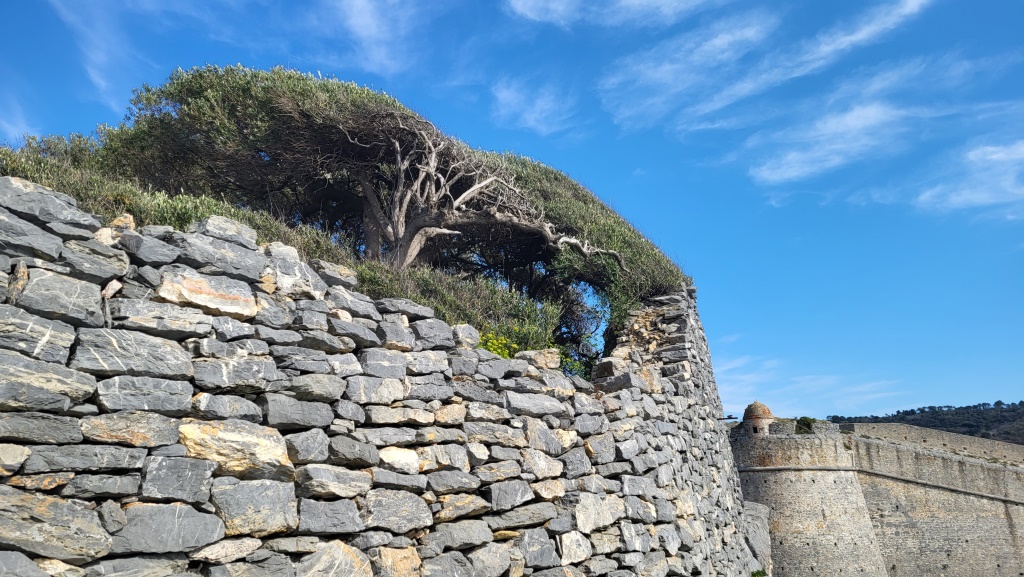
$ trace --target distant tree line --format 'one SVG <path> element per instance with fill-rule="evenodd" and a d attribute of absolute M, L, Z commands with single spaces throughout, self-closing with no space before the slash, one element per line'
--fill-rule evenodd
<path fill-rule="evenodd" d="M 998 400 L 993 403 L 982 403 L 960 407 L 948 406 L 926 406 L 915 409 L 902 410 L 883 416 L 863 416 L 847 417 L 835 415 L 826 418 L 833 423 L 899 423 L 935 429 L 955 433 L 1020 444 L 1024 444 L 1024 400 L 1008 403 Z"/>

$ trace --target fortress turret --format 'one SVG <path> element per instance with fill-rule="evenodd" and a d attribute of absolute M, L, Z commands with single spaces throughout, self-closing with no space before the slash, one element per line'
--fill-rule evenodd
<path fill-rule="evenodd" d="M 769 434 L 769 427 L 771 423 L 775 421 L 775 417 L 767 406 L 755 400 L 745 409 L 743 419 L 742 426 L 748 435 L 760 437 L 767 437 Z"/>

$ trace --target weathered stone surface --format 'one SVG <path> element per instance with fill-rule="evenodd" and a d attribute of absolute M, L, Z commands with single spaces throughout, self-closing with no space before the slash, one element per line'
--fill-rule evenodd
<path fill-rule="evenodd" d="M 404 533 L 411 530 L 430 526 L 432 522 L 432 515 L 428 506 L 421 497 L 409 492 L 384 489 L 375 489 L 367 492 L 362 513 L 363 521 L 368 528 L 380 527 L 396 533 Z"/>
<path fill-rule="evenodd" d="M 474 577 L 474 572 L 473 567 L 469 561 L 461 552 L 453 551 L 423 561 L 421 572 L 422 577 Z"/>
<path fill-rule="evenodd" d="M 385 320 L 379 323 L 377 329 L 377 333 L 381 340 L 381 344 L 384 348 L 396 351 L 411 351 L 415 348 L 416 340 L 412 332 L 400 323 Z"/>
<path fill-rule="evenodd" d="M 538 525 L 557 517 L 557 508 L 553 503 L 544 502 L 526 505 L 498 515 L 484 517 L 493 531 L 503 530 Z"/>
<path fill-rule="evenodd" d="M 55 260 L 60 254 L 63 248 L 63 244 L 61 238 L 46 231 L 0 207 L 0 253 L 9 256 L 15 256 L 36 257 L 50 261 Z"/>
<path fill-rule="evenodd" d="M 277 533 L 287 532 L 297 527 L 299 523 L 295 487 L 291 482 L 281 482 L 269 480 L 240 481 L 230 477 L 222 477 L 214 480 L 211 492 L 211 501 L 216 508 L 217 515 L 224 521 L 226 535 L 249 535 L 260 537 Z"/>
<path fill-rule="evenodd" d="M 379 450 L 380 457 L 382 466 L 397 472 L 411 475 L 419 473 L 419 457 L 415 450 L 393 446 L 389 446 Z"/>
<path fill-rule="evenodd" d="M 579 496 L 579 500 L 575 508 L 576 521 L 578 529 L 584 533 L 590 533 L 603 527 L 609 526 L 625 516 L 625 506 L 622 498 L 615 495 L 599 495 L 591 493 L 583 492 Z"/>
<path fill-rule="evenodd" d="M 373 577 L 370 559 L 360 551 L 337 540 L 321 544 L 316 552 L 304 558 L 295 565 L 295 577 Z"/>
<path fill-rule="evenodd" d="M 358 323 L 329 317 L 328 321 L 330 332 L 336 335 L 349 338 L 359 347 L 372 347 L 381 345 L 381 339 L 374 331 Z"/>
<path fill-rule="evenodd" d="M 103 326 L 104 320 L 100 287 L 94 284 L 38 268 L 30 268 L 29 279 L 15 304 L 31 313 L 48 319 L 61 321 L 75 326 L 98 327 Z"/>
<path fill-rule="evenodd" d="M 377 377 L 355 376 L 347 379 L 347 386 L 345 397 L 353 402 L 361 404 L 373 404 L 388 405 L 404 397 L 404 386 L 400 380 L 391 378 L 383 379 Z"/>
<path fill-rule="evenodd" d="M 166 501 L 180 501 L 196 504 L 204 503 L 209 500 L 213 473 L 217 465 L 211 461 L 182 457 L 149 457 L 146 461 L 144 472 L 145 479 L 142 485 L 142 497 L 147 500 Z"/>
<path fill-rule="evenodd" d="M 371 550 L 370 557 L 376 577 L 420 577 L 421 558 L 414 547 L 394 548 L 388 547 L 381 547 Z"/>
<path fill-rule="evenodd" d="M 132 261 L 137 264 L 157 267 L 174 262 L 181 253 L 178 249 L 156 238 L 140 234 L 134 231 L 127 230 L 122 232 L 116 246 L 127 253 Z"/>
<path fill-rule="evenodd" d="M 99 577 L 103 576 L 118 577 L 168 577 L 180 574 L 188 570 L 188 560 L 182 555 L 165 556 L 155 555 L 135 555 L 125 558 L 107 558 L 91 563 L 85 567 L 86 571 L 85 577 Z M 68 575 L 59 577 L 76 577 Z"/>
<path fill-rule="evenodd" d="M 144 411 L 126 411 L 83 418 L 81 422 L 81 430 L 86 439 L 96 442 L 124 444 L 139 447 L 151 447 L 178 443 L 178 435 L 179 420 Z"/>
<path fill-rule="evenodd" d="M 549 456 L 538 450 L 528 448 L 522 450 L 523 458 L 523 470 L 528 473 L 535 475 L 537 479 L 557 478 L 562 474 L 564 466 L 562 462 Z"/>
<path fill-rule="evenodd" d="M 477 495 L 465 494 L 441 495 L 438 500 L 441 507 L 435 514 L 435 521 L 440 522 L 448 522 L 462 517 L 480 514 L 490 510 L 490 506 L 488 502 Z"/>
<path fill-rule="evenodd" d="M 220 215 L 213 215 L 192 223 L 188 226 L 188 232 L 197 233 L 234 244 L 252 250 L 257 250 L 257 232 L 247 225 Z"/>
<path fill-rule="evenodd" d="M 423 549 L 430 551 L 435 555 L 439 554 L 448 549 L 463 549 L 488 543 L 493 540 L 492 532 L 486 522 L 479 520 L 468 520 L 452 523 L 444 523 L 434 526 L 432 531 L 421 539 Z"/>
<path fill-rule="evenodd" d="M 40 567 L 24 554 L 16 551 L 0 551 L 0 575 L 15 577 L 47 577 L 51 574 L 44 571 Z"/>
<path fill-rule="evenodd" d="M 519 477 L 522 472 L 520 464 L 517 461 L 507 460 L 487 463 L 480 465 L 473 469 L 473 474 L 480 478 L 484 482 L 491 483 Z"/>
<path fill-rule="evenodd" d="M 383 313 L 393 313 L 404 314 L 411 320 L 418 320 L 434 317 L 434 311 L 429 307 L 424 306 L 407 299 L 399 298 L 387 298 L 374 301 L 378 310 Z"/>
<path fill-rule="evenodd" d="M 206 570 L 208 577 L 296 577 L 295 569 L 291 560 L 288 556 L 268 551 L 258 550 L 248 556 L 244 562 L 229 563 L 222 565 L 207 566 Z"/>
<path fill-rule="evenodd" d="M 350 438 L 341 436 L 331 438 L 329 446 L 329 462 L 333 464 L 344 465 L 352 467 L 362 467 L 375 466 L 380 462 L 379 453 L 373 445 L 362 443 Z"/>
<path fill-rule="evenodd" d="M 321 299 L 325 296 L 328 286 L 312 268 L 300 260 L 297 249 L 278 242 L 272 242 L 263 249 L 268 261 L 263 273 L 263 281 L 273 283 L 278 293 L 294 298 Z"/>
<path fill-rule="evenodd" d="M 244 339 L 231 342 L 225 342 L 209 337 L 205 338 L 195 338 L 186 340 L 183 344 L 192 355 L 207 358 L 236 358 L 254 355 L 267 355 L 270 351 L 270 347 L 266 342 L 256 339 Z"/>
<path fill-rule="evenodd" d="M 466 324 L 453 325 L 453 336 L 456 348 L 465 349 L 474 349 L 480 344 L 480 335 L 476 328 Z"/>
<path fill-rule="evenodd" d="M 406 376 L 407 358 L 404 353 L 379 348 L 365 349 L 359 353 L 359 359 L 365 373 L 373 377 L 402 379 Z"/>
<path fill-rule="evenodd" d="M 472 564 L 474 572 L 477 577 L 501 577 L 509 568 L 511 561 L 509 550 L 509 545 L 500 543 L 489 543 L 468 554 L 468 558 Z"/>
<path fill-rule="evenodd" d="M 177 504 L 132 503 L 123 508 L 127 521 L 125 527 L 112 536 L 112 554 L 188 552 L 222 539 L 225 534 L 224 525 L 217 516 L 198 512 L 189 505 Z"/>
<path fill-rule="evenodd" d="M 262 546 L 262 540 L 255 538 L 239 538 L 237 539 L 227 539 L 204 547 L 189 554 L 189 558 L 196 561 L 218 564 L 228 563 L 243 558 L 257 550 Z"/>
<path fill-rule="evenodd" d="M 264 356 L 249 356 L 235 359 L 218 359 L 206 358 L 196 359 L 192 362 L 195 373 L 194 380 L 198 388 L 220 392 L 253 393 L 274 389 L 272 383 L 286 379 L 286 375 L 282 374 L 272 358 Z"/>
<path fill-rule="evenodd" d="M 489 486 L 485 489 L 485 493 L 489 496 L 489 501 L 494 511 L 504 511 L 512 509 L 532 499 L 534 495 L 532 490 L 527 482 L 522 480 L 517 479 L 495 483 Z"/>
<path fill-rule="evenodd" d="M 0 445 L 0 477 L 14 475 L 31 453 L 30 449 L 23 446 L 4 443 Z"/>
<path fill-rule="evenodd" d="M 357 273 L 353 270 L 347 267 L 318 259 L 310 260 L 310 266 L 319 274 L 322 279 L 329 287 L 338 286 L 348 289 L 354 288 L 358 283 Z"/>
<path fill-rule="evenodd" d="M 306 374 L 292 378 L 288 390 L 297 400 L 306 401 L 333 402 L 341 398 L 347 387 L 346 380 L 336 375 Z"/>
<path fill-rule="evenodd" d="M 328 404 L 324 403 L 300 401 L 290 397 L 278 394 L 267 394 L 259 396 L 257 403 L 263 412 L 265 424 L 280 430 L 304 429 L 329 426 L 334 418 L 334 412 Z"/>
<path fill-rule="evenodd" d="M 340 285 L 336 285 L 329 288 L 328 293 L 328 298 L 335 303 L 338 308 L 349 312 L 354 316 L 367 318 L 378 321 L 382 319 L 381 315 L 377 310 L 373 301 L 364 295 L 354 291 L 349 290 Z"/>
<path fill-rule="evenodd" d="M 432 412 L 420 409 L 407 408 L 403 407 L 394 408 L 381 406 L 372 405 L 365 407 L 366 418 L 368 423 L 378 425 L 400 425 L 404 424 L 423 425 L 430 425 L 434 423 L 434 416 Z"/>
<path fill-rule="evenodd" d="M 369 470 L 373 479 L 374 487 L 416 492 L 423 492 L 426 488 L 426 479 L 425 475 L 412 475 L 399 473 L 386 469 L 374 467 Z"/>
<path fill-rule="evenodd" d="M 78 563 L 104 556 L 111 550 L 111 539 L 100 523 L 98 515 L 80 501 L 68 501 L 58 498 L 26 492 L 0 484 L 0 546 L 18 549 L 38 555 Z"/>
<path fill-rule="evenodd" d="M 475 476 L 460 470 L 444 470 L 431 473 L 427 475 L 428 488 L 436 494 L 439 495 L 472 491 L 478 488 L 481 483 L 480 479 Z"/>
<path fill-rule="evenodd" d="M 298 553 L 315 553 L 320 542 L 316 537 L 310 536 L 292 536 L 290 537 L 281 537 L 265 541 L 262 547 L 268 550 L 283 553 L 297 554 Z"/>
<path fill-rule="evenodd" d="M 511 391 L 505 391 L 505 407 L 514 414 L 541 417 L 548 415 L 553 415 L 557 417 L 569 416 L 569 410 L 567 406 L 553 397 L 547 395 L 530 393 L 518 393 Z"/>
<path fill-rule="evenodd" d="M 245 320 L 255 317 L 258 311 L 255 298 L 250 287 L 244 282 L 229 278 L 202 274 L 191 268 L 181 265 L 168 265 L 160 268 L 161 282 L 156 294 L 164 301 L 185 306 L 193 306 L 211 315 L 223 315 L 240 320 Z"/>
<path fill-rule="evenodd" d="M 420 459 L 420 471 L 425 473 L 445 468 L 459 469 L 465 472 L 470 472 L 469 459 L 465 447 L 457 444 L 443 444 L 418 447 L 416 451 Z"/>
<path fill-rule="evenodd" d="M 311 430 L 284 436 L 289 457 L 293 463 L 299 464 L 310 463 L 318 463 L 326 461 L 329 456 L 329 439 L 322 429 L 311 429 Z"/>
<path fill-rule="evenodd" d="M 146 377 L 118 376 L 96 383 L 97 404 L 106 411 L 143 410 L 168 416 L 181 416 L 188 412 L 192 404 L 192 385 L 188 382 Z"/>
<path fill-rule="evenodd" d="M 230 475 L 244 479 L 273 479 L 291 481 L 294 475 L 294 468 L 288 457 L 286 445 L 278 430 L 239 420 L 209 421 L 185 419 L 179 428 L 180 442 L 185 446 L 190 457 L 209 460 L 217 463 L 217 474 Z"/>
<path fill-rule="evenodd" d="M 124 276 L 127 272 L 130 264 L 128 256 L 125 252 L 108 246 L 95 240 L 69 240 L 65 242 L 59 261 L 61 265 L 68 267 L 74 277 L 98 284 L 105 284 L 112 279 Z"/>
<path fill-rule="evenodd" d="M 587 536 L 578 531 L 571 531 L 558 536 L 558 542 L 561 555 L 561 565 L 569 565 L 579 563 L 591 557 L 592 553 L 592 547 L 590 541 Z"/>
<path fill-rule="evenodd" d="M 190 400 L 194 416 L 214 420 L 237 419 L 258 423 L 262 423 L 262 411 L 256 404 L 242 397 L 229 395 L 214 395 L 204 392 L 196 395 Z"/>
<path fill-rule="evenodd" d="M 408 375 L 426 375 L 432 373 L 442 373 L 449 370 L 448 355 L 442 351 L 422 351 L 407 354 L 408 363 L 407 368 Z"/>
<path fill-rule="evenodd" d="M 362 531 L 365 527 L 354 502 L 346 499 L 334 501 L 321 501 L 302 498 L 300 502 L 300 520 L 298 529 L 299 533 L 325 534 L 342 534 Z"/>
<path fill-rule="evenodd" d="M 73 198 L 67 195 L 17 177 L 1 177 L 0 182 L 0 206 L 25 219 L 39 223 L 57 223 L 88 232 L 94 232 L 102 226 L 101 222 L 94 216 L 79 210 Z"/>
<path fill-rule="evenodd" d="M 132 496 L 138 493 L 141 478 L 138 473 L 123 475 L 75 475 L 61 491 L 61 496 L 69 498 L 88 499 Z"/>
<path fill-rule="evenodd" d="M 225 341 L 232 341 L 237 339 L 252 338 L 255 334 L 255 327 L 250 324 L 241 322 L 233 318 L 224 316 L 213 316 L 213 328 L 218 339 Z"/>
<path fill-rule="evenodd" d="M 477 442 L 489 445 L 496 445 L 513 448 L 521 448 L 527 446 L 526 438 L 522 430 L 498 424 L 483 422 L 465 422 L 462 429 L 468 434 L 470 442 Z"/>
<path fill-rule="evenodd" d="M 32 453 L 23 465 L 23 474 L 30 474 L 63 471 L 87 471 L 92 472 L 125 469 L 140 469 L 147 454 L 147 449 L 97 445 L 75 445 L 53 446 L 38 445 L 30 447 Z"/>
<path fill-rule="evenodd" d="M 65 364 L 75 337 L 75 331 L 72 326 L 60 321 L 50 320 L 31 314 L 19 308 L 0 303 L 0 348 L 16 351 L 42 361 Z"/>
<path fill-rule="evenodd" d="M 424 349 L 453 348 L 455 345 L 451 326 L 444 322 L 438 319 L 425 319 L 411 323 L 410 326 L 416 337 L 418 344 Z"/>
<path fill-rule="evenodd" d="M 524 555 L 528 567 L 548 568 L 560 565 L 560 559 L 556 551 L 555 542 L 549 538 L 546 530 L 542 528 L 536 528 L 524 531 L 520 548 Z"/>
<path fill-rule="evenodd" d="M 23 413 L 0 413 L 0 441 L 10 441 L 31 444 L 56 444 L 77 443 L 82 440 L 82 434 L 79 426 L 78 419 L 33 412 Z"/>
<path fill-rule="evenodd" d="M 365 494 L 370 490 L 373 483 L 370 473 L 363 471 L 353 471 L 340 467 L 322 464 L 310 464 L 296 469 L 296 482 L 298 486 L 298 495 L 302 497 L 325 498 L 350 498 Z"/>
<path fill-rule="evenodd" d="M 124 375 L 176 379 L 187 379 L 193 376 L 191 356 L 177 342 L 137 332 L 118 329 L 81 329 L 78 334 L 78 344 L 69 364 L 71 368 L 98 375 Z"/>
<path fill-rule="evenodd" d="M 259 251 L 245 248 L 236 244 L 201 234 L 174 232 L 167 238 L 167 242 L 181 251 L 178 261 L 186 265 L 211 273 L 220 272 L 229 277 L 248 282 L 256 282 L 260 280 L 261 275 L 267 264 L 267 258 Z"/>
<path fill-rule="evenodd" d="M 128 329 L 147 333 L 166 338 L 179 340 L 187 338 L 207 336 L 212 330 L 213 318 L 197 309 L 177 306 L 169 303 L 161 303 L 137 299 L 113 299 L 108 302 L 110 323 L 112 328 Z"/>

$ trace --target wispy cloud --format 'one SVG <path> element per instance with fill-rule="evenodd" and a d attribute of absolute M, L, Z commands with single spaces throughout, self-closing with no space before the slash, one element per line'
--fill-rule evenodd
<path fill-rule="evenodd" d="M 598 84 L 603 104 L 618 124 L 634 129 L 649 126 L 674 110 L 694 92 L 703 93 L 709 85 L 720 81 L 737 69 L 740 59 L 765 41 L 778 24 L 778 18 L 763 12 L 751 12 L 741 15 L 719 20 L 707 26 L 682 34 L 658 44 L 652 48 L 618 60 Z"/>
<path fill-rule="evenodd" d="M 534 86 L 520 80 L 504 79 L 495 84 L 491 90 L 493 98 L 492 115 L 495 121 L 500 124 L 532 131 L 544 136 L 564 131 L 572 126 L 575 112 L 575 99 L 553 84 Z"/>
<path fill-rule="evenodd" d="M 513 14 L 529 20 L 548 23 L 565 28 L 581 23 L 605 26 L 668 26 L 688 15 L 706 6 L 721 2 L 716 0 L 507 0 L 507 7 Z"/>
<path fill-rule="evenodd" d="M 942 211 L 1002 207 L 1008 210 L 1007 215 L 1016 219 L 1024 207 L 1024 139 L 1003 144 L 989 144 L 974 146 L 965 151 L 956 159 L 960 177 L 954 181 L 932 187 L 920 194 L 916 199 L 918 205 L 925 208 Z"/>
<path fill-rule="evenodd" d="M 4 95 L 0 100 L 0 136 L 8 145 L 16 145 L 20 143 L 24 134 L 37 132 L 30 125 L 18 100 L 10 95 Z"/>

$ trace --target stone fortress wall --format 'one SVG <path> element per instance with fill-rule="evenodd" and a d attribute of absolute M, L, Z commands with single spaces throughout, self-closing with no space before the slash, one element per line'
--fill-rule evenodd
<path fill-rule="evenodd" d="M 401 299 L 372 300 L 358 292 L 351 271 L 326 262 L 303 263 L 294 249 L 277 243 L 257 245 L 254 231 L 233 221 L 211 216 L 182 233 L 156 225 L 135 230 L 128 217 L 104 224 L 76 208 L 72 198 L 17 179 L 0 178 L 0 574 L 17 576 L 204 575 L 209 577 L 416 576 L 748 576 L 768 560 L 764 507 L 745 509 L 692 289 L 660 298 L 635 315 L 612 356 L 600 363 L 591 382 L 559 372 L 557 351 L 527 352 L 505 360 L 477 347 L 479 335 L 470 325 L 449 326 L 426 307 Z"/>
<path fill-rule="evenodd" d="M 1021 451 L 1015 445 L 895 424 L 842 426 L 846 434 L 840 434 L 837 426 L 818 422 L 813 435 L 796 435 L 791 422 L 775 422 L 768 437 L 752 437 L 741 424 L 733 429 L 731 437 L 746 499 L 769 505 L 774 576 L 851 573 L 908 577 L 930 576 L 1024 576 L 1024 540 L 1020 535 L 1024 515 L 1024 468 L 1002 459 L 1011 459 Z"/>

